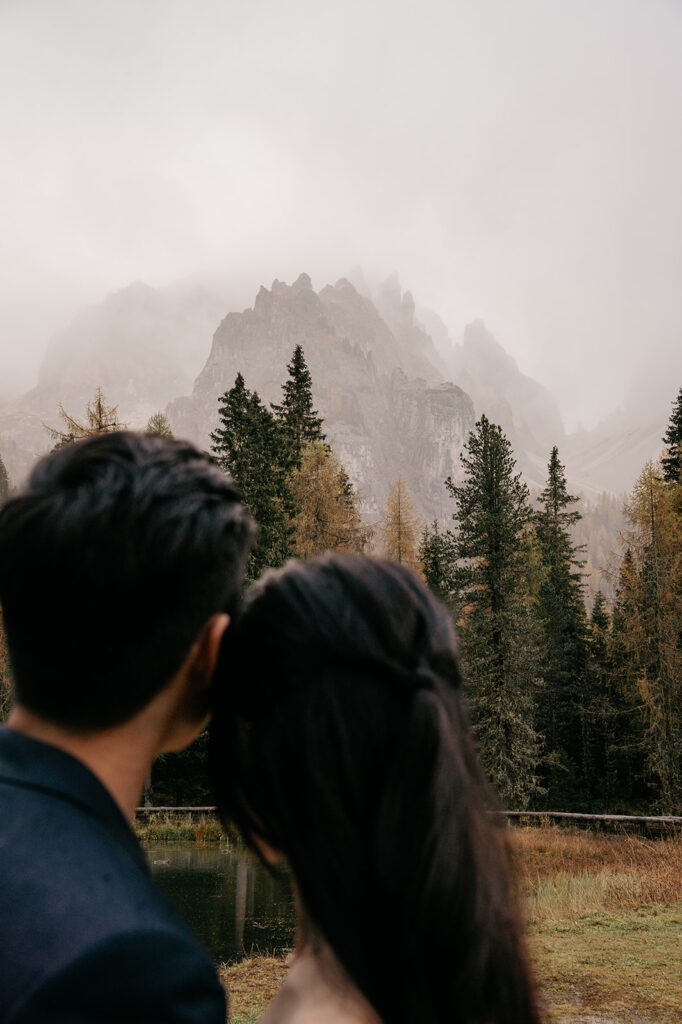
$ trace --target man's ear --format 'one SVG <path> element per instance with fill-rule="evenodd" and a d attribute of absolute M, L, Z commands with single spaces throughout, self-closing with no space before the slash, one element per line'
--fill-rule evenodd
<path fill-rule="evenodd" d="M 221 640 L 230 620 L 229 614 L 219 613 L 212 616 L 205 624 L 194 643 L 181 668 L 169 686 L 168 696 L 171 703 L 166 705 L 167 726 L 156 753 L 181 750 L 188 746 L 208 723 L 210 715 L 209 689 L 219 653 Z"/>
<path fill-rule="evenodd" d="M 192 648 L 192 657 L 189 675 L 193 689 L 199 690 L 208 688 L 211 682 L 218 656 L 223 635 L 230 622 L 230 616 L 225 613 L 216 613 L 207 621 Z"/>

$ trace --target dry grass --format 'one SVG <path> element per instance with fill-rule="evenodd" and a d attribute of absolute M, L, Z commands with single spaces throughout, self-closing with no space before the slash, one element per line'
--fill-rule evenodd
<path fill-rule="evenodd" d="M 668 1024 L 682 1020 L 682 836 L 659 840 L 647 840 L 629 835 L 604 836 L 552 827 L 512 829 L 511 836 L 518 864 L 530 926 L 530 948 L 551 1021 L 599 1024 Z"/>
<path fill-rule="evenodd" d="M 608 836 L 551 828 L 515 828 L 510 830 L 530 925 L 529 944 L 548 1019 L 555 1024 L 678 1024 L 682 1019 L 682 836 L 651 841 L 627 835 Z M 220 972 L 230 994 L 231 1024 L 255 1024 L 287 973 L 285 959 L 258 955 Z"/>
<path fill-rule="evenodd" d="M 135 822 L 135 832 L 139 839 L 145 841 L 193 841 L 198 843 L 215 842 L 225 839 L 223 827 L 215 816 L 203 814 L 191 817 L 185 814 L 175 814 L 171 812 L 160 812 L 151 814 L 145 818 L 138 818 Z"/>
<path fill-rule="evenodd" d="M 616 912 L 650 906 L 673 906 L 682 901 L 682 835 L 674 835 L 667 839 L 649 840 L 630 835 L 601 836 L 581 831 L 564 831 L 556 827 L 513 829 L 510 833 L 525 893 L 530 923 L 540 925 L 554 921 L 577 918 L 593 912 Z"/>
<path fill-rule="evenodd" d="M 236 964 L 228 966 L 224 965 L 220 968 L 220 976 L 228 994 L 230 1024 L 253 1024 L 263 1013 L 283 981 L 287 968 L 286 958 L 259 955 L 250 957 Z"/>
<path fill-rule="evenodd" d="M 599 834 L 579 829 L 548 825 L 541 828 L 530 827 L 509 829 L 512 845 L 518 856 L 520 870 L 528 877 L 554 875 L 563 872 L 577 874 L 612 867 L 621 869 L 625 866 L 648 871 L 653 865 L 671 864 L 671 858 L 676 859 L 678 866 L 682 866 L 682 834 L 672 831 L 667 838 L 645 839 L 633 833 Z"/>

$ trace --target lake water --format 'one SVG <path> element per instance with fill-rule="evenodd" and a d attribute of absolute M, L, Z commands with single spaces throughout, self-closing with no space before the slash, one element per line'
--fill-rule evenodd
<path fill-rule="evenodd" d="M 176 907 L 216 962 L 235 961 L 252 952 L 281 952 L 292 947 L 295 927 L 295 914 L 293 900 L 286 878 L 276 879 L 244 848 L 238 845 L 213 843 L 202 845 L 190 842 L 148 842 L 145 847 L 155 881 Z"/>

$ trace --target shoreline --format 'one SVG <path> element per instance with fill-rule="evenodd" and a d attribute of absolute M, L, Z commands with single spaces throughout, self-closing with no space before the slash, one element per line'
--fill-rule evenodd
<path fill-rule="evenodd" d="M 527 920 L 528 948 L 550 1024 L 677 1024 L 682 1006 L 682 976 L 679 970 L 679 951 L 682 938 L 682 836 L 678 834 L 664 838 L 648 839 L 628 834 L 606 835 L 554 826 L 540 828 L 515 826 L 508 831 Z M 231 1024 L 255 1024 L 280 984 L 287 970 L 286 955 L 252 954 L 237 962 L 220 965 L 219 972 L 231 996 Z M 235 842 L 212 816 L 200 815 L 195 820 L 180 823 L 165 816 L 146 822 L 137 830 L 143 841 L 189 841 L 198 845 Z"/>
<path fill-rule="evenodd" d="M 565 834 L 610 838 L 626 836 L 664 841 L 682 835 L 682 818 L 667 816 L 585 815 L 566 812 L 509 812 L 507 826 L 511 833 L 527 830 L 541 833 L 558 832 Z M 229 842 L 234 838 L 224 828 L 212 808 L 165 808 L 157 810 L 140 808 L 133 824 L 135 833 L 141 841 L 164 841 Z"/>

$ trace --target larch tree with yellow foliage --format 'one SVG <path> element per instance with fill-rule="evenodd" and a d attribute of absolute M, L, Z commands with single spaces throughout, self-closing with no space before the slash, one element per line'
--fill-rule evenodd
<path fill-rule="evenodd" d="M 107 406 L 101 387 L 98 387 L 92 401 L 87 404 L 84 422 L 68 414 L 60 403 L 59 408 L 59 413 L 65 429 L 46 427 L 55 443 L 54 448 L 59 448 L 72 443 L 79 439 L 101 433 L 111 432 L 125 428 L 126 424 L 121 423 L 118 417 L 118 406 Z"/>
<path fill-rule="evenodd" d="M 405 564 L 417 571 L 420 566 L 419 557 L 420 525 L 414 510 L 412 498 L 400 476 L 391 487 L 381 516 L 380 537 L 382 552 L 386 557 Z"/>
<path fill-rule="evenodd" d="M 367 532 L 362 523 L 356 507 L 354 492 L 344 468 L 335 455 L 322 440 L 313 440 L 303 447 L 298 468 L 294 470 L 291 479 L 292 496 L 298 510 L 294 522 L 295 531 L 293 545 L 294 554 L 302 558 L 310 558 L 329 550 L 342 551 L 363 551 L 367 540 Z"/>
<path fill-rule="evenodd" d="M 648 729 L 648 746 L 650 767 L 659 785 L 660 808 L 663 813 L 682 814 L 682 485 L 664 478 L 663 468 L 660 463 L 647 463 L 624 508 L 628 527 L 624 533 L 631 561 L 630 586 L 632 599 L 628 608 L 627 620 L 621 626 L 621 635 L 627 646 L 635 671 L 637 684 L 644 706 Z"/>
<path fill-rule="evenodd" d="M 149 419 L 146 426 L 145 433 L 170 438 L 174 437 L 169 421 L 163 412 L 157 410 Z"/>

